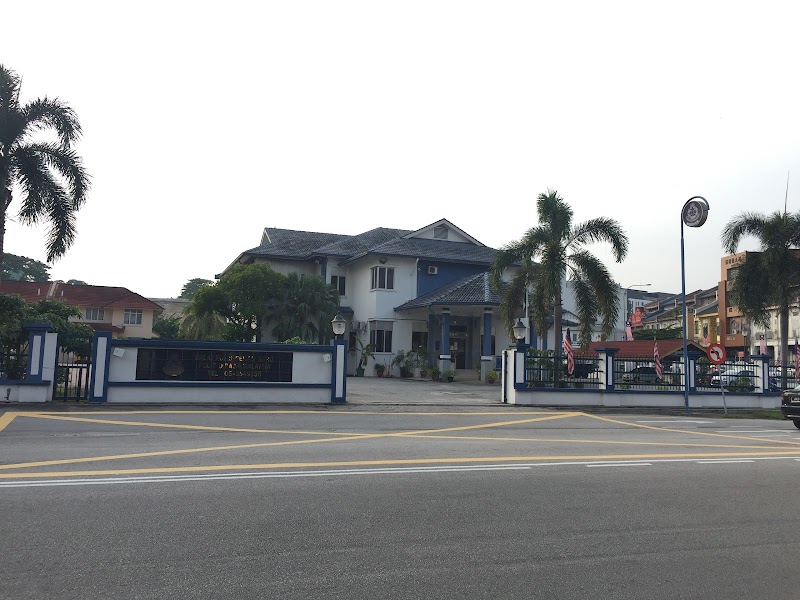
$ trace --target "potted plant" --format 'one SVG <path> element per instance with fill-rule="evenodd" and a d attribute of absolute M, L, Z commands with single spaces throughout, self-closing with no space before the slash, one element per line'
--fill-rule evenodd
<path fill-rule="evenodd" d="M 443 377 L 446 377 L 448 382 L 454 382 L 455 372 L 453 369 L 448 369 L 443 373 Z"/>
<path fill-rule="evenodd" d="M 420 347 L 415 350 L 415 355 L 416 359 L 414 367 L 419 369 L 419 373 L 418 376 L 422 378 L 427 378 L 428 374 L 428 363 L 429 357 L 427 352 L 425 348 Z"/>
<path fill-rule="evenodd" d="M 406 352 L 401 349 L 393 359 L 391 365 L 399 367 L 401 377 L 409 377 L 412 375 L 415 361 L 415 356 L 413 351 Z"/>
<path fill-rule="evenodd" d="M 378 377 L 383 377 L 386 367 L 387 366 L 383 363 L 378 363 L 376 362 L 374 366 L 375 371 Z"/>
<path fill-rule="evenodd" d="M 430 370 L 431 378 L 434 381 L 438 381 L 440 377 L 440 370 L 438 366 L 437 365 L 433 365 Z"/>
<path fill-rule="evenodd" d="M 366 344 L 356 337 L 356 341 L 358 346 L 358 353 L 359 357 L 356 369 L 356 377 L 363 377 L 365 369 L 368 359 L 374 355 L 374 350 L 372 344 Z"/>
<path fill-rule="evenodd" d="M 498 373 L 494 370 L 491 370 L 487 372 L 487 381 L 489 384 L 493 384 L 497 381 L 498 377 Z"/>

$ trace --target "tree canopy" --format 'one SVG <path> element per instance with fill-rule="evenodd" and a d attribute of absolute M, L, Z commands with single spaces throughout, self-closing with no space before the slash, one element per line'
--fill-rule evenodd
<path fill-rule="evenodd" d="M 37 260 L 22 256 L 7 253 L 2 256 L 2 263 L 0 266 L 0 279 L 9 280 L 39 282 L 46 282 L 50 281 L 50 276 L 49 272 L 50 266 Z"/>
<path fill-rule="evenodd" d="M 27 352 L 29 333 L 22 326 L 26 323 L 49 323 L 59 335 L 59 343 L 65 349 L 84 356 L 88 353 L 90 345 L 88 341 L 94 331 L 87 325 L 69 319 L 82 316 L 78 309 L 56 300 L 45 300 L 32 304 L 27 304 L 21 296 L 13 294 L 0 294 L 0 347 L 9 360 L 7 366 L 8 372 L 7 377 L 11 379 L 21 379 L 24 365 L 22 358 Z"/>
<path fill-rule="evenodd" d="M 179 297 L 185 299 L 192 299 L 201 286 L 212 285 L 214 282 L 210 280 L 201 278 L 193 278 L 186 283 L 183 287 Z"/>
<path fill-rule="evenodd" d="M 218 282 L 200 286 L 193 297 L 181 328 L 181 336 L 196 339 L 220 339 L 245 342 L 261 341 L 263 332 L 272 331 L 273 338 L 279 340 L 293 338 L 314 339 L 330 336 L 330 322 L 337 310 L 339 298 L 337 292 L 316 275 L 285 275 L 275 272 L 264 262 L 248 265 L 235 265 L 224 274 Z"/>
<path fill-rule="evenodd" d="M 520 240 L 509 243 L 498 251 L 492 267 L 492 281 L 495 288 L 500 290 L 503 273 L 509 268 L 517 269 L 504 292 L 501 311 L 506 329 L 512 336 L 512 328 L 521 311 L 528 293 L 528 307 L 530 322 L 541 337 L 547 334 L 551 315 L 556 337 L 556 355 L 561 352 L 562 294 L 562 281 L 568 279 L 574 291 L 579 322 L 579 334 L 582 344 L 591 339 L 591 330 L 598 319 L 602 321 L 601 332 L 602 340 L 611 334 L 619 309 L 618 287 L 605 265 L 584 247 L 590 243 L 603 242 L 610 244 L 615 262 L 623 261 L 628 251 L 628 238 L 616 220 L 602 216 L 573 226 L 573 210 L 553 189 L 538 195 L 536 206 L 539 224 L 528 230 Z"/>
<path fill-rule="evenodd" d="M 738 267 L 731 270 L 730 304 L 736 306 L 753 322 L 766 325 L 769 319 L 769 308 L 777 308 L 780 316 L 779 332 L 781 360 L 785 363 L 789 360 L 788 345 L 789 313 L 790 306 L 796 302 L 800 283 L 800 213 L 777 212 L 767 215 L 751 212 L 744 212 L 731 219 L 724 228 L 721 237 L 724 250 L 730 253 L 736 252 L 742 239 L 748 236 L 755 238 L 759 245 L 759 252 L 747 253 L 745 261 Z M 782 369 L 782 387 L 786 387 L 787 369 Z"/>

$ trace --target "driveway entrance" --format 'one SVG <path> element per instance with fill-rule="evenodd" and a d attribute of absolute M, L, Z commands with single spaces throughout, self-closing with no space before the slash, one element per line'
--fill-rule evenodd
<path fill-rule="evenodd" d="M 466 371 L 456 373 L 456 381 L 448 383 L 397 378 L 347 377 L 347 404 L 422 405 L 477 406 L 496 406 L 502 404 L 500 384 L 488 385 L 478 382 L 474 371 Z"/>

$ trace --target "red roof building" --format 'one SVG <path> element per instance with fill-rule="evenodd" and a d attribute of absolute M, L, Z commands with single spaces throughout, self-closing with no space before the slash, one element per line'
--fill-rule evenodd
<path fill-rule="evenodd" d="M 82 317 L 74 320 L 90 325 L 95 331 L 111 331 L 115 337 L 126 337 L 149 338 L 154 337 L 152 329 L 154 317 L 164 311 L 160 305 L 126 288 L 86 285 L 74 285 L 57 282 L 34 282 L 5 280 L 0 282 L 0 294 L 17 294 L 30 304 L 48 299 L 61 301 L 80 310 Z"/>

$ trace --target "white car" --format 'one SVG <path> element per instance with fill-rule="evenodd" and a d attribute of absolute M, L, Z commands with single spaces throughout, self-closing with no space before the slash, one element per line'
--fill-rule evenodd
<path fill-rule="evenodd" d="M 754 389 L 755 385 L 754 383 L 756 374 L 754 370 L 748 369 L 741 369 L 733 368 L 712 377 L 710 383 L 711 387 L 722 387 L 729 388 L 735 380 L 740 379 L 737 383 L 743 385 L 736 387 L 743 387 L 747 389 Z"/>

